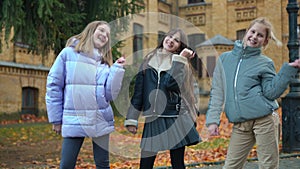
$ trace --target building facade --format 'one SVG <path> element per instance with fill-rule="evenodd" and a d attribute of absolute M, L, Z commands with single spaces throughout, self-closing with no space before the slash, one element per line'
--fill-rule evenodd
<path fill-rule="evenodd" d="M 250 22 L 256 18 L 261 17 L 266 17 L 272 22 L 274 29 L 275 36 L 284 44 L 279 48 L 275 43 L 269 43 L 268 47 L 262 52 L 274 60 L 277 72 L 283 63 L 289 60 L 287 47 L 289 30 L 288 15 L 286 8 L 288 3 L 288 0 L 160 0 L 156 1 L 144 0 L 143 4 L 145 8 L 142 14 L 132 16 L 129 32 L 131 35 L 127 36 L 125 45 L 121 52 L 133 63 L 143 57 L 157 46 L 163 34 L 176 27 L 182 28 L 188 36 L 189 46 L 193 48 L 197 53 L 197 58 L 193 59 L 193 64 L 196 69 L 195 77 L 198 77 L 198 85 L 200 89 L 200 101 L 201 109 L 205 110 L 208 100 L 208 95 L 210 88 L 212 73 L 219 55 L 224 52 L 232 49 L 234 40 L 242 39 Z"/>
<path fill-rule="evenodd" d="M 289 30 L 288 25 L 287 0 L 155 0 L 145 0 L 141 3 L 146 8 L 139 14 L 132 15 L 127 18 L 121 18 L 116 21 L 122 21 L 122 19 L 130 19 L 129 31 L 116 39 L 124 41 L 124 47 L 120 50 L 123 55 L 127 57 L 128 63 L 135 66 L 143 57 L 143 56 L 156 47 L 164 34 L 173 28 L 180 27 L 185 31 L 188 37 L 189 46 L 197 52 L 197 58 L 194 58 L 193 64 L 196 69 L 195 76 L 198 77 L 198 84 L 200 92 L 203 97 L 201 104 L 205 108 L 208 98 L 208 94 L 210 87 L 210 81 L 215 64 L 218 57 L 221 53 L 232 49 L 234 41 L 242 38 L 250 21 L 258 17 L 267 17 L 272 23 L 274 27 L 276 37 L 283 42 L 283 47 L 278 47 L 272 42 L 263 53 L 272 58 L 278 71 L 283 62 L 288 62 L 288 49 L 287 47 Z M 25 112 L 32 112 L 45 111 L 45 87 L 47 74 L 55 58 L 53 54 L 43 57 L 37 54 L 27 53 L 26 45 L 11 43 L 9 48 L 4 48 L 0 56 L 0 113 Z"/>
<path fill-rule="evenodd" d="M 26 45 L 18 43 L 10 43 L 8 46 L 4 45 L 0 54 L 0 113 L 27 113 L 34 114 L 38 115 L 38 113 L 46 109 L 45 103 L 46 81 L 47 75 L 50 68 L 53 63 L 55 56 L 50 54 L 48 56 L 42 57 L 41 55 L 33 53 L 28 53 Z M 1 36 L 4 43 L 4 37 L 0 32 L 0 38 Z"/>

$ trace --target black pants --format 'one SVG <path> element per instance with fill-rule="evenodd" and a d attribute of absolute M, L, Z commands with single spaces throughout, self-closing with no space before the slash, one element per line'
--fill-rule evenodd
<path fill-rule="evenodd" d="M 185 169 L 184 161 L 184 157 L 185 147 L 182 147 L 177 149 L 171 150 L 170 149 L 170 153 L 172 168 L 175 169 Z M 155 159 L 157 154 L 157 152 L 151 152 L 143 151 L 141 152 L 140 169 L 152 169 L 154 164 Z"/>

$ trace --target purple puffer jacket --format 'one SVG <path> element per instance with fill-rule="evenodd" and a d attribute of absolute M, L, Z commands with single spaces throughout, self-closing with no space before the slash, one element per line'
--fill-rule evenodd
<path fill-rule="evenodd" d="M 48 75 L 47 81 L 46 102 L 48 117 L 50 123 L 57 124 L 62 124 L 62 137 L 97 137 L 108 134 L 114 131 L 114 118 L 112 109 L 110 105 L 110 101 L 114 100 L 117 96 L 121 88 L 122 81 L 125 71 L 121 65 L 114 63 L 111 67 L 81 53 L 76 53 L 72 47 L 65 47 L 60 53 L 56 59 Z"/>

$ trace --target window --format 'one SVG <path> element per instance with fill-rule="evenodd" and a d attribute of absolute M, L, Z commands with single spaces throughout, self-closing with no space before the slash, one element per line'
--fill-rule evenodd
<path fill-rule="evenodd" d="M 166 34 L 166 33 L 162 31 L 158 31 L 158 46 L 160 44 Z"/>
<path fill-rule="evenodd" d="M 15 45 L 22 48 L 29 48 L 30 46 L 26 43 L 24 42 L 22 36 L 22 32 L 20 32 L 16 37 L 16 39 L 14 43 L 14 45 Z"/>
<path fill-rule="evenodd" d="M 202 58 L 199 58 L 196 54 L 195 56 L 192 60 L 192 64 L 193 66 L 196 70 L 198 77 L 200 77 L 200 79 L 203 75 L 203 63 L 201 59 Z"/>
<path fill-rule="evenodd" d="M 158 18 L 159 22 L 164 24 L 169 25 L 170 23 L 170 19 L 171 19 L 169 15 L 169 14 L 161 12 L 160 12 L 158 16 Z"/>
<path fill-rule="evenodd" d="M 207 59 L 207 77 L 212 77 L 213 76 L 213 72 L 216 64 L 216 57 L 214 56 L 208 56 Z"/>
<path fill-rule="evenodd" d="M 202 2 L 206 2 L 203 0 L 188 0 L 188 4 L 198 3 Z"/>
<path fill-rule="evenodd" d="M 22 89 L 22 113 L 25 114 L 33 114 L 37 115 L 38 113 L 38 89 L 30 87 L 25 87 L 23 88 Z"/>
<path fill-rule="evenodd" d="M 205 34 L 191 34 L 189 35 L 188 36 L 188 42 L 190 47 L 194 49 L 196 45 L 197 45 L 205 41 Z"/>
<path fill-rule="evenodd" d="M 190 34 L 192 35 L 188 35 L 188 39 L 189 47 L 190 47 L 194 50 L 195 50 L 197 45 L 205 41 L 205 34 Z M 197 54 L 196 54 L 194 58 L 192 58 L 191 63 L 194 68 L 196 71 L 198 75 L 198 77 L 202 77 L 203 72 L 202 71 L 202 62 L 200 58 L 199 58 Z"/>
<path fill-rule="evenodd" d="M 133 28 L 134 35 L 133 44 L 133 53 L 134 61 L 136 62 L 141 59 L 143 58 L 143 26 L 139 24 L 134 23 Z"/>
<path fill-rule="evenodd" d="M 243 30 L 238 30 L 236 33 L 237 40 L 243 40 L 243 38 L 246 32 L 246 29 L 241 29 Z"/>

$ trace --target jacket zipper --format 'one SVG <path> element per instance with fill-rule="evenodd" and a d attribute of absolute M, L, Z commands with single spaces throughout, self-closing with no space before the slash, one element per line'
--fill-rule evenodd
<path fill-rule="evenodd" d="M 154 103 L 154 107 L 153 111 L 154 115 L 156 115 L 159 117 L 178 117 L 178 115 L 172 115 L 174 116 L 170 115 L 163 115 L 155 114 L 156 112 L 156 107 L 158 94 L 160 83 L 160 70 L 159 72 L 153 71 L 157 74 L 158 78 L 157 87 L 155 97 Z M 149 115 L 152 116 L 153 116 L 153 115 Z"/>
<path fill-rule="evenodd" d="M 160 72 L 159 71 L 155 72 L 157 71 L 153 71 L 157 74 L 158 78 L 156 92 L 155 96 L 154 105 L 153 113 L 155 114 L 156 112 L 156 107 L 158 92 L 160 84 Z"/>
<path fill-rule="evenodd" d="M 239 60 L 239 62 L 237 66 L 235 75 L 234 80 L 234 97 L 236 102 L 238 98 L 237 97 L 237 88 L 236 90 L 237 86 L 237 78 L 239 73 L 241 62 L 242 64 L 244 52 L 244 47 L 241 53 L 241 56 Z"/>
<path fill-rule="evenodd" d="M 237 91 L 236 93 L 237 80 L 238 72 L 239 74 L 240 65 L 243 59 L 241 57 L 240 59 L 236 69 L 236 72 L 234 80 L 234 86 L 235 96 L 235 100 L 237 100 Z"/>

